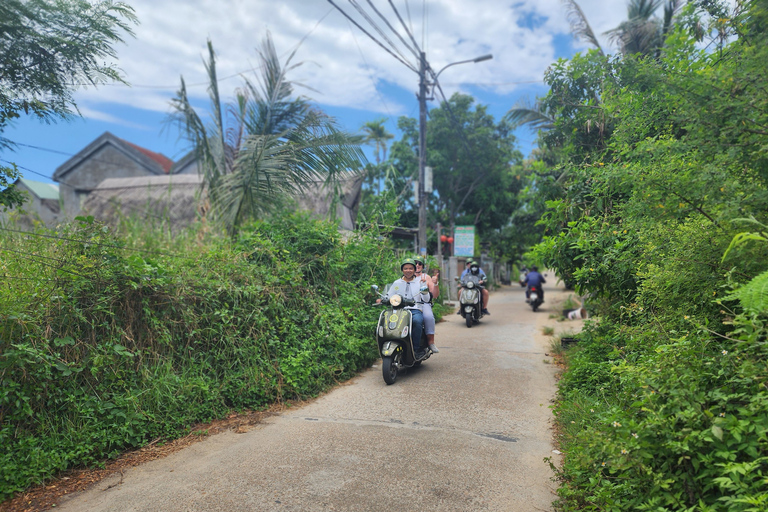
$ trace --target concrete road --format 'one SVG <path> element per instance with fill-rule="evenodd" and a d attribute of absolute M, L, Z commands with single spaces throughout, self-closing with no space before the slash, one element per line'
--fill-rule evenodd
<path fill-rule="evenodd" d="M 550 511 L 555 489 L 545 457 L 553 456 L 550 402 L 555 392 L 555 366 L 546 363 L 550 341 L 540 333 L 560 293 L 552 285 L 540 313 L 533 313 L 524 302 L 523 288 L 509 286 L 491 295 L 491 315 L 469 330 L 460 316 L 452 315 L 436 329 L 439 352 L 418 368 L 399 375 L 396 384 L 387 387 L 382 378 L 380 362 L 357 378 L 308 405 L 270 418 L 245 434 L 223 433 L 169 456 L 128 470 L 119 486 L 120 475 L 101 482 L 90 490 L 70 497 L 57 508 L 69 511 L 459 511 Z"/>

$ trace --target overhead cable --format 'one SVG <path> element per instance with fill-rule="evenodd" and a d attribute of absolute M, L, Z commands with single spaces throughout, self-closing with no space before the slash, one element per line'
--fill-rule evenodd
<path fill-rule="evenodd" d="M 395 54 L 374 37 L 337 5 L 331 0 L 327 1 L 332 5 L 344 16 L 378 45 L 403 64 L 414 72 L 419 73 L 418 69 L 411 64 L 401 58 Z"/>
<path fill-rule="evenodd" d="M 349 2 L 359 13 L 368 23 L 382 38 L 403 60 L 407 60 L 407 59 L 398 48 L 381 28 L 377 25 L 375 21 L 356 0 L 348 0 Z"/>
<path fill-rule="evenodd" d="M 405 23 L 395 5 L 392 0 L 388 1 L 399 20 L 401 24 L 410 38 L 413 43 L 414 47 L 418 50 L 421 55 L 422 51 L 408 27 Z"/>
<path fill-rule="evenodd" d="M 406 48 L 408 48 L 414 55 L 417 59 L 420 58 L 418 51 L 410 46 L 400 34 L 389 22 L 378 9 L 374 5 L 371 0 L 367 0 L 369 4 L 375 12 L 379 15 L 389 28 L 393 32 L 394 32 Z"/>

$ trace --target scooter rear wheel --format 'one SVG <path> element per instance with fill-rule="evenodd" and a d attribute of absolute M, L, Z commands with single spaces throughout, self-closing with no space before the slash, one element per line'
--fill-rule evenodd
<path fill-rule="evenodd" d="M 397 377 L 398 369 L 398 364 L 400 359 L 400 355 L 399 353 L 392 356 L 387 356 L 383 358 L 382 371 L 384 380 L 387 385 L 391 385 L 395 383 Z"/>

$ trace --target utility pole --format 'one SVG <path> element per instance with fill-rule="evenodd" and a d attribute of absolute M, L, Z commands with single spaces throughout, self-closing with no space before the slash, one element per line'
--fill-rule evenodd
<path fill-rule="evenodd" d="M 425 190 L 426 145 L 426 122 L 427 112 L 426 99 L 428 86 L 426 77 L 427 67 L 425 52 L 420 52 L 419 75 L 419 93 L 418 97 L 419 105 L 419 177 L 418 192 L 419 212 L 418 225 L 419 254 L 426 257 L 426 204 L 427 200 Z"/>

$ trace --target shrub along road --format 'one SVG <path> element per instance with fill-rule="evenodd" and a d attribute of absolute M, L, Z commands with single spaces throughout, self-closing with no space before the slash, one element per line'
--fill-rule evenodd
<path fill-rule="evenodd" d="M 437 344 L 441 351 L 420 368 L 400 374 L 396 383 L 388 387 L 382 380 L 380 364 L 308 405 L 272 417 L 246 433 L 226 432 L 164 458 L 131 469 L 101 482 L 88 491 L 67 498 L 58 509 L 74 511 L 138 510 L 232 510 L 347 510 L 351 511 L 388 509 L 456 511 L 479 510 L 519 511 L 548 510 L 555 496 L 550 469 L 543 459 L 553 455 L 550 402 L 555 393 L 555 366 L 548 364 L 549 340 L 540 333 L 563 293 L 550 286 L 543 309 L 534 314 L 524 302 L 523 288 L 506 288 L 492 295 L 491 315 L 469 330 L 458 315 L 447 315 L 447 321 L 438 325 Z"/>

